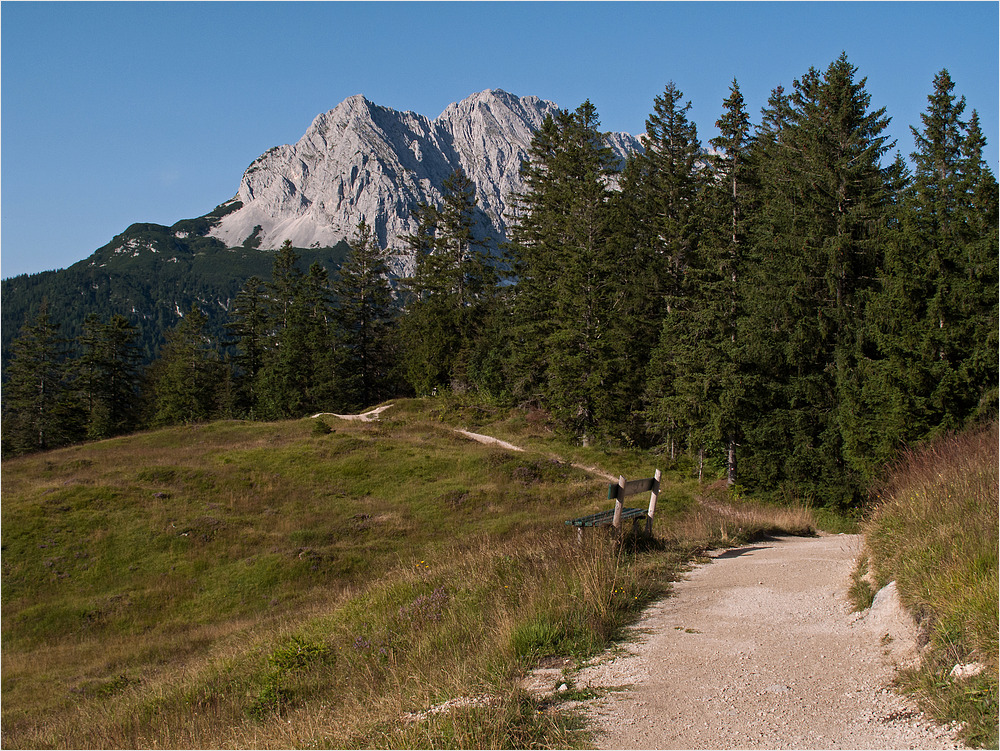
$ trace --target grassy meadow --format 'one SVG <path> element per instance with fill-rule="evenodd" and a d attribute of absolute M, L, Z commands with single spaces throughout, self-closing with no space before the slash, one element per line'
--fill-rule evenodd
<path fill-rule="evenodd" d="M 867 607 L 876 590 L 895 579 L 901 599 L 920 624 L 928 648 L 921 666 L 902 675 L 901 684 L 918 695 L 925 710 L 943 721 L 960 721 L 964 740 L 974 747 L 998 748 L 998 596 L 998 528 L 1000 492 L 998 485 L 998 431 L 996 423 L 959 435 L 946 436 L 905 453 L 882 486 L 875 489 L 875 507 L 862 525 L 868 554 L 858 573 L 868 572 L 869 581 L 856 577 L 855 593 L 859 607 Z M 980 663 L 986 667 L 978 676 L 959 680 L 949 675 L 956 664 Z"/>
<path fill-rule="evenodd" d="M 582 547 L 564 520 L 606 508 L 607 475 L 651 476 L 657 458 L 637 451 L 576 447 L 558 437 L 541 412 L 504 411 L 444 398 L 397 402 L 372 424 L 326 418 L 270 423 L 221 422 L 170 428 L 3 461 L 2 525 L 2 745 L 7 748 L 238 747 L 585 747 L 589 740 L 578 716 L 519 688 L 524 673 L 547 657 L 585 658 L 607 647 L 701 550 L 775 532 L 810 533 L 814 526 L 809 512 L 730 502 L 723 488 L 700 485 L 683 471 L 665 473 L 652 542 L 613 543 L 605 534 L 586 534 Z M 515 453 L 470 441 L 452 428 L 483 432 L 527 448 Z M 448 702 L 449 711 L 426 712 Z"/>

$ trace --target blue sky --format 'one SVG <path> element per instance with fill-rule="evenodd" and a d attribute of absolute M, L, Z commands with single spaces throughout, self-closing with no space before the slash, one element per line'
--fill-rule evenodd
<path fill-rule="evenodd" d="M 692 104 L 691 116 L 706 143 L 732 80 L 737 78 L 754 121 L 774 86 L 788 86 L 812 67 L 823 69 L 843 52 L 867 80 L 873 108 L 884 107 L 893 120 L 890 132 L 904 156 L 914 149 L 909 125 L 919 126 L 936 72 L 947 67 L 970 109 L 978 109 L 988 142 L 987 162 L 998 173 L 998 22 L 998 2 L 733 2 L 443 2 L 279 2 L 106 2 L 5 2 L 0 5 L 0 128 L 0 276 L 65 267 L 84 258 L 134 222 L 171 223 L 203 214 L 235 194 L 244 169 L 269 147 L 297 141 L 315 116 L 359 92 L 380 105 L 436 117 L 448 104 L 490 87 L 543 98 L 572 109 L 588 98 L 598 107 L 604 129 L 641 133 L 655 97 L 673 80 Z"/>

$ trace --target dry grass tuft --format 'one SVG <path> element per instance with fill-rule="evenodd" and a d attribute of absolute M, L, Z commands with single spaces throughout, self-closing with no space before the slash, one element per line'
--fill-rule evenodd
<path fill-rule="evenodd" d="M 998 483 L 998 431 L 996 423 L 958 435 L 945 436 L 905 453 L 882 486 L 875 490 L 875 505 L 864 525 L 868 572 L 857 572 L 854 591 L 861 600 L 894 579 L 902 600 L 918 618 L 931 646 L 923 668 L 907 678 L 924 700 L 927 707 L 943 719 L 964 721 L 966 742 L 993 748 L 997 747 L 998 670 L 998 589 L 998 526 L 1000 494 Z M 951 680 L 949 673 L 954 664 L 980 662 L 989 665 L 982 678 L 972 682 Z"/>

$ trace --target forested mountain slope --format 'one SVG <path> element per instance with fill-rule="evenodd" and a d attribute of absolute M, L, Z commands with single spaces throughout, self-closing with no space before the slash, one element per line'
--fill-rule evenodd
<path fill-rule="evenodd" d="M 223 337 L 223 325 L 233 299 L 250 276 L 269 276 L 275 254 L 250 247 L 227 248 L 221 241 L 197 233 L 209 224 L 209 218 L 181 221 L 169 228 L 154 224 L 134 224 L 88 258 L 65 269 L 17 276 L 2 281 L 2 329 L 4 358 L 27 318 L 37 313 L 44 300 L 54 321 L 58 321 L 66 338 L 78 337 L 87 314 L 95 314 L 104 319 L 116 313 L 125 315 L 137 328 L 143 361 L 153 360 L 164 340 L 164 335 L 194 303 L 201 307 L 209 319 L 208 330 L 215 338 Z M 335 270 L 347 253 L 345 242 L 332 248 L 301 249 L 304 269 L 315 260 Z"/>

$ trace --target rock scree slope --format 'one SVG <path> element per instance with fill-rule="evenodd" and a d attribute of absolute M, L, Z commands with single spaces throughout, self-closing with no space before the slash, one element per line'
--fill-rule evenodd
<path fill-rule="evenodd" d="M 846 591 L 862 539 L 854 535 L 826 535 L 814 538 L 781 538 L 714 553 L 711 563 L 697 567 L 675 585 L 673 595 L 650 608 L 636 627 L 636 640 L 582 668 L 574 677 L 577 689 L 598 688 L 601 698 L 582 703 L 597 732 L 597 747 L 615 749 L 821 749 L 930 749 L 963 748 L 951 729 L 934 725 L 908 700 L 889 688 L 895 668 L 917 658 L 914 623 L 893 598 L 882 597 L 879 605 L 861 614 L 851 613 Z"/>

